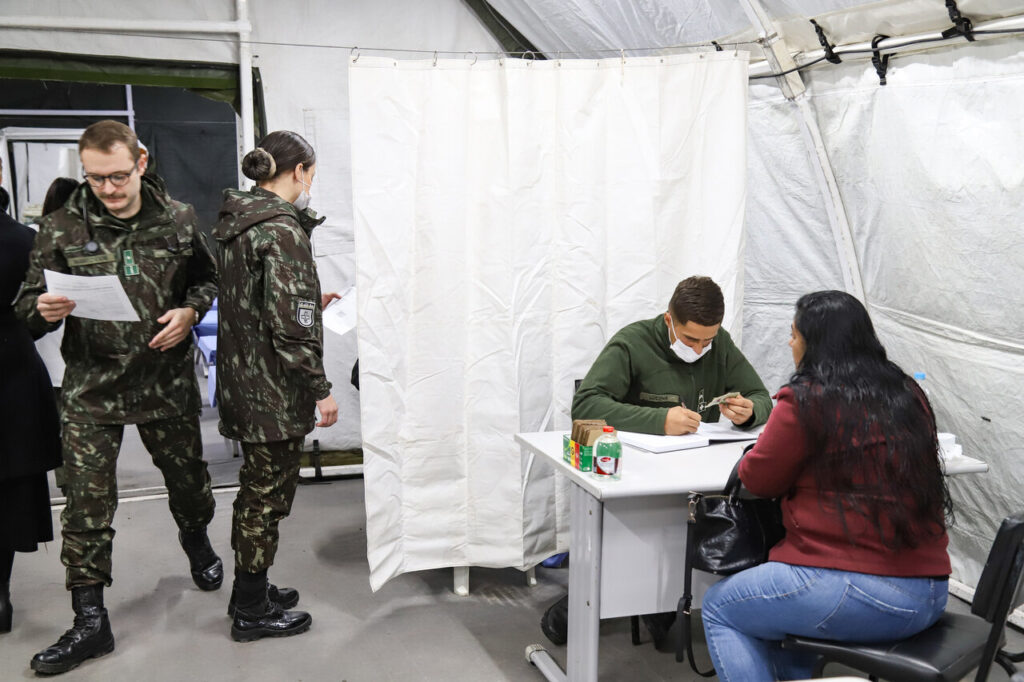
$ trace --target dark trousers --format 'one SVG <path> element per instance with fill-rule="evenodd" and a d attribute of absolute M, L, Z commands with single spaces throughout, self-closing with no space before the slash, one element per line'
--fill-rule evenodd
<path fill-rule="evenodd" d="M 289 515 L 299 478 L 299 462 L 304 441 L 303 436 L 292 439 L 268 443 L 242 443 L 244 459 L 239 475 L 240 488 L 234 502 L 231 545 L 235 553 L 235 567 L 248 573 L 258 573 L 273 565 L 279 538 L 278 523 Z"/>
<path fill-rule="evenodd" d="M 113 527 L 112 522 L 118 504 L 116 472 L 116 464 L 123 436 L 124 425 L 102 425 L 68 422 L 63 425 L 63 453 L 65 480 L 66 505 L 61 515 L 63 541 L 61 559 L 67 569 L 66 585 L 68 589 L 79 586 L 111 583 Z M 213 518 L 215 505 L 206 463 L 202 458 L 202 445 L 198 415 L 185 415 L 138 425 L 140 436 L 154 463 L 161 471 L 167 488 L 170 511 L 180 529 L 204 529 Z"/>

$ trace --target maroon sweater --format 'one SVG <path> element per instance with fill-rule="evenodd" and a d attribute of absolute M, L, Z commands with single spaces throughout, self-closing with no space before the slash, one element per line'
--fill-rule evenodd
<path fill-rule="evenodd" d="M 888 576 L 946 576 L 952 571 L 947 551 L 948 538 L 945 532 L 940 535 L 923 535 L 917 547 L 892 550 L 882 543 L 876 530 L 860 515 L 847 511 L 845 517 L 849 535 L 844 530 L 831 500 L 822 505 L 812 468 L 807 466 L 813 445 L 798 417 L 795 397 L 787 386 L 777 393 L 778 402 L 755 446 L 742 460 L 739 473 L 745 487 L 759 497 L 781 497 L 786 538 L 770 551 L 769 560 L 793 564 Z M 877 442 L 865 449 L 868 456 L 884 452 L 884 442 Z"/>

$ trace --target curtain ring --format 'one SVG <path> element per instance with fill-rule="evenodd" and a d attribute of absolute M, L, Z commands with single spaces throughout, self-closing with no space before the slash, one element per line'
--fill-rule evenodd
<path fill-rule="evenodd" d="M 532 64 L 535 59 L 535 53 L 532 51 L 527 51 L 523 53 L 523 57 L 521 58 L 525 59 L 527 54 L 531 55 L 530 56 L 530 61 L 528 65 L 532 65 Z"/>
<path fill-rule="evenodd" d="M 354 46 L 350 51 L 350 58 L 354 53 L 354 58 L 352 58 L 352 63 L 356 63 L 360 57 L 359 48 Z"/>
<path fill-rule="evenodd" d="M 626 61 L 626 59 L 624 53 L 624 48 L 620 48 L 620 52 L 621 62 L 623 66 L 625 65 Z"/>
<path fill-rule="evenodd" d="M 561 68 L 561 51 L 557 51 L 559 52 L 556 52 L 556 65 Z"/>
<path fill-rule="evenodd" d="M 476 64 L 477 62 L 477 56 L 475 52 L 471 51 L 467 51 L 466 53 L 467 55 L 472 54 L 473 58 L 473 61 L 471 62 L 471 66 Z"/>
<path fill-rule="evenodd" d="M 433 54 L 433 62 L 432 66 L 435 67 L 437 66 L 438 56 L 438 54 L 436 50 L 435 50 Z"/>

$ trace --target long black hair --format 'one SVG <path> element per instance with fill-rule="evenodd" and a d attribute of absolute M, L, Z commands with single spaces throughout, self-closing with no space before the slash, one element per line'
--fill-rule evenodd
<path fill-rule="evenodd" d="M 952 504 L 939 462 L 936 426 L 930 403 L 918 384 L 888 358 L 862 302 L 842 291 L 819 291 L 802 296 L 797 302 L 794 325 L 806 344 L 804 354 L 790 381 L 802 423 L 811 435 L 816 450 L 810 463 L 816 476 L 822 507 L 837 512 L 845 529 L 848 512 L 863 516 L 876 528 L 882 542 L 893 549 L 918 546 L 923 536 L 942 534 L 946 518 L 952 516 Z"/>

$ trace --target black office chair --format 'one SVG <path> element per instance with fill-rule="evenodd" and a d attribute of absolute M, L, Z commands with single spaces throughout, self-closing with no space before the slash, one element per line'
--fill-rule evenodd
<path fill-rule="evenodd" d="M 791 636 L 782 642 L 783 648 L 813 653 L 823 657 L 815 669 L 814 678 L 821 677 L 827 663 L 836 662 L 869 674 L 871 680 L 885 679 L 906 682 L 952 682 L 962 680 L 972 669 L 977 668 L 976 682 L 985 682 L 994 660 L 1012 676 L 1017 672 L 1013 663 L 1024 660 L 1024 653 L 1012 654 L 1005 652 L 1005 622 L 1011 609 L 1017 602 L 1024 573 L 1024 512 L 1005 518 L 994 541 L 977 587 L 970 615 L 947 612 L 933 626 L 910 638 L 896 642 L 869 644 L 839 642 Z"/>

